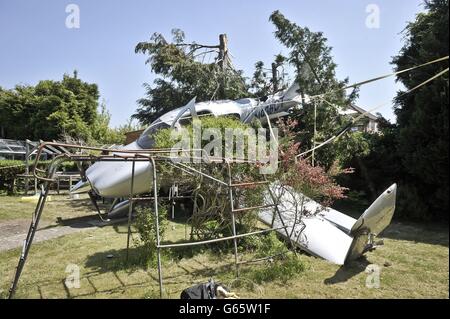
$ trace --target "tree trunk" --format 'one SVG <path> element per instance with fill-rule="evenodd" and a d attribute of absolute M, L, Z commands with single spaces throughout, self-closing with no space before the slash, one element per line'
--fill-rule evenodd
<path fill-rule="evenodd" d="M 228 42 L 227 35 L 225 34 L 220 34 L 219 37 L 219 61 L 218 63 L 220 68 L 222 72 L 222 77 L 220 80 L 219 99 L 225 97 L 226 77 L 226 76 L 225 72 L 228 66 L 227 64 L 228 62 Z"/>
<path fill-rule="evenodd" d="M 279 84 L 277 70 L 277 65 L 276 63 L 272 63 L 272 76 L 273 90 L 273 94 L 274 94 L 278 91 L 279 87 Z"/>

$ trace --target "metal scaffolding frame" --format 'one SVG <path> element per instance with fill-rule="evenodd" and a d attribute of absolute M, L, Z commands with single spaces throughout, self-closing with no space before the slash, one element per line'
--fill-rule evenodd
<path fill-rule="evenodd" d="M 190 166 L 173 162 L 174 157 L 170 156 L 171 152 L 183 152 L 187 150 L 177 149 L 117 150 L 86 146 L 66 144 L 55 142 L 44 142 L 39 145 L 37 152 L 36 161 L 32 171 L 33 177 L 42 182 L 40 186 L 41 191 L 23 247 L 9 292 L 9 298 L 13 298 L 16 291 L 18 282 L 27 258 L 40 219 L 43 212 L 50 185 L 55 182 L 55 174 L 59 165 L 65 161 L 87 162 L 110 161 L 127 161 L 132 162 L 132 166 L 127 227 L 127 259 L 129 250 L 131 231 L 131 220 L 134 201 L 153 201 L 155 218 L 157 259 L 160 297 L 163 298 L 163 281 L 161 257 L 161 249 L 202 245 L 224 241 L 233 240 L 234 250 L 234 260 L 236 276 L 239 277 L 239 265 L 266 260 L 275 256 L 269 256 L 252 260 L 240 261 L 238 255 L 238 246 L 237 239 L 245 237 L 284 229 L 291 246 L 295 252 L 293 243 L 290 238 L 286 225 L 278 208 L 278 202 L 270 189 L 268 180 L 251 182 L 233 182 L 230 162 L 228 158 L 212 157 L 206 154 L 202 154 L 203 158 L 188 157 L 192 159 L 207 159 L 208 163 L 221 163 L 226 166 L 228 177 L 227 181 L 220 180 Z M 232 236 L 223 237 L 206 240 L 169 244 L 161 244 L 160 229 L 157 176 L 158 172 L 157 168 L 158 162 L 168 163 L 175 168 L 193 175 L 201 176 L 228 188 L 228 193 L 231 217 Z M 247 211 L 272 207 L 282 223 L 282 227 L 270 228 L 241 234 L 237 234 L 235 214 Z M 254 185 L 266 185 L 272 200 L 274 204 L 236 208 L 233 197 L 233 189 L 240 187 L 247 187 Z M 134 177 L 135 163 L 140 161 L 150 161 L 153 170 L 152 181 L 153 197 L 135 197 L 134 190 Z M 46 171 L 36 167 L 40 154 L 48 148 L 54 147 L 79 150 L 74 153 L 67 151 L 56 156 L 49 165 Z M 233 160 L 233 162 L 255 164 L 255 161 L 239 160 Z M 173 201 L 178 197 L 173 195 L 168 197 L 172 202 L 173 210 Z M 100 155 L 95 155 L 91 152 L 100 152 Z M 204 150 L 189 150 L 202 152 Z"/>

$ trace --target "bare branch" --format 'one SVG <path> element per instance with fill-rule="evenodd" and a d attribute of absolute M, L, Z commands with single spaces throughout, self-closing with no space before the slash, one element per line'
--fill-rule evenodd
<path fill-rule="evenodd" d="M 182 47 L 187 46 L 195 48 L 195 50 L 203 48 L 215 49 L 219 49 L 221 47 L 218 45 L 205 45 L 194 43 L 178 43 L 173 45 Z"/>

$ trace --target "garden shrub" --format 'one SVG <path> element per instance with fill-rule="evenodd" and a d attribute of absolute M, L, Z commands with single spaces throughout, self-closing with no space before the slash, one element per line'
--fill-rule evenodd
<path fill-rule="evenodd" d="M 141 242 L 143 250 L 146 263 L 150 265 L 154 265 L 157 259 L 157 253 L 156 240 L 157 236 L 156 227 L 156 218 L 153 209 L 142 205 L 139 205 L 135 207 L 136 216 L 134 225 L 137 230 L 139 234 L 139 245 Z M 164 205 L 160 205 L 158 210 L 159 220 L 159 231 L 160 239 L 162 239 L 166 230 L 167 224 L 167 210 Z"/>
<path fill-rule="evenodd" d="M 167 181 L 169 179 L 180 184 L 183 189 L 194 191 L 196 210 L 188 221 L 192 227 L 191 238 L 204 239 L 213 238 L 221 236 L 230 236 L 232 232 L 228 187 L 204 177 L 190 175 L 163 163 L 158 163 L 159 174 Z M 224 138 L 226 129 L 237 129 L 245 131 L 252 126 L 242 123 L 234 117 L 221 116 L 223 117 L 203 117 L 200 121 L 202 130 L 213 128 L 219 130 Z M 235 190 L 233 195 L 236 203 L 241 207 L 259 206 L 263 201 L 263 187 L 248 187 Z M 231 175 L 234 181 L 254 181 L 262 179 L 257 166 L 240 163 L 231 163 Z M 174 138 L 171 129 L 164 129 L 159 131 L 153 136 L 156 148 L 171 148 L 179 142 L 182 137 Z M 227 165 L 210 163 L 206 165 L 201 165 L 201 171 L 222 181 L 228 182 Z M 254 225 L 257 217 L 250 211 L 236 215 L 238 223 L 249 226 Z M 194 132 L 194 124 L 188 124 L 184 128 L 187 135 L 192 139 Z M 190 163 L 182 163 L 197 169 L 200 164 Z M 201 145 L 202 149 L 211 141 L 202 139 Z M 244 155 L 248 154 L 247 138 L 244 147 Z M 225 149 L 225 138 L 222 142 L 222 153 Z M 235 148 L 232 155 L 236 156 Z"/>
<path fill-rule="evenodd" d="M 16 175 L 25 173 L 26 167 L 24 161 L 20 160 L 0 160 L 0 192 L 5 190 L 8 194 L 12 194 L 16 192 L 16 185 L 14 185 L 14 181 L 16 177 Z M 71 161 L 67 161 L 69 162 L 64 162 L 59 166 L 59 170 L 65 172 L 69 172 L 78 171 L 76 163 Z M 39 169 L 43 169 L 47 168 L 51 161 L 46 159 L 45 161 L 39 161 L 37 166 Z M 32 168 L 34 164 L 34 160 L 30 160 L 29 164 L 30 174 L 32 173 Z"/>
<path fill-rule="evenodd" d="M 285 257 L 280 259 L 276 259 L 262 266 L 255 269 L 250 270 L 246 275 L 251 280 L 259 284 L 267 282 L 276 281 L 281 281 L 282 283 L 286 283 L 291 279 L 299 275 L 305 271 L 306 267 L 301 257 L 292 253 L 288 253 Z"/>

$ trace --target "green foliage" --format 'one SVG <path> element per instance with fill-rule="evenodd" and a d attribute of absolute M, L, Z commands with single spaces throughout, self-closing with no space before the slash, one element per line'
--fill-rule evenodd
<path fill-rule="evenodd" d="M 412 94 L 402 96 L 400 91 L 397 100 L 395 112 L 397 116 L 398 130 L 397 150 L 402 170 L 402 178 L 400 186 L 406 188 L 401 192 L 408 197 L 399 201 L 408 205 L 404 208 L 406 214 L 425 218 L 442 219 L 448 219 L 449 201 L 449 173 L 448 169 L 449 159 L 449 123 L 448 119 L 449 83 L 448 72 L 439 78 L 434 80 Z M 396 69 L 405 69 L 447 55 L 449 50 L 449 7 L 448 0 L 425 1 L 426 12 L 418 14 L 414 22 L 409 23 L 405 31 L 406 41 L 398 56 L 393 59 Z M 447 61 L 398 75 L 398 80 L 409 90 L 449 66 Z"/>
<path fill-rule="evenodd" d="M 269 232 L 271 233 L 264 234 L 247 236 L 240 239 L 240 245 L 247 251 L 251 251 L 255 253 L 255 258 L 261 258 L 278 254 L 285 253 L 288 251 L 285 243 L 279 239 L 275 232 Z"/>
<path fill-rule="evenodd" d="M 73 77 L 64 74 L 62 81 L 43 80 L 34 86 L 17 85 L 13 90 L 0 90 L 0 132 L 3 137 L 15 139 L 47 140 L 58 139 L 65 135 L 88 140 L 91 136 L 91 127 L 96 120 L 99 94 L 97 85 L 84 82 L 77 78 L 76 71 Z"/>
<path fill-rule="evenodd" d="M 242 130 L 244 131 L 252 127 L 243 123 L 239 120 L 232 116 L 222 116 L 218 117 L 208 116 L 203 117 L 199 118 L 197 123 L 201 126 L 202 131 L 208 129 L 218 129 L 224 138 L 225 136 L 225 130 L 228 129 L 235 130 Z M 163 129 L 157 131 L 155 135 L 151 136 L 155 139 L 155 148 L 172 148 L 175 144 L 181 140 L 182 136 L 181 134 L 177 134 L 175 130 L 169 129 Z M 193 130 L 194 128 L 193 123 L 189 123 L 183 127 L 186 134 L 190 137 L 192 143 L 193 136 Z M 201 148 L 205 147 L 211 140 L 202 140 Z M 190 147 L 194 147 L 191 142 Z M 223 148 L 225 147 L 225 144 L 222 144 Z"/>
<path fill-rule="evenodd" d="M 184 42 L 185 36 L 182 30 L 172 29 L 173 43 L 167 42 L 161 33 L 154 33 L 149 42 L 141 42 L 136 45 L 135 52 L 149 55 L 146 63 L 150 65 L 152 72 L 159 76 L 152 85 L 146 84 L 146 97 L 138 100 L 139 108 L 133 116 L 144 124 L 149 124 L 164 113 L 184 105 L 196 95 L 198 101 L 205 101 L 213 99 L 236 99 L 248 95 L 248 89 L 241 71 L 236 71 L 229 65 L 228 61 L 221 61 L 217 58 L 210 63 L 205 63 L 205 46 L 194 43 L 190 44 Z"/>
<path fill-rule="evenodd" d="M 64 172 L 77 172 L 79 171 L 78 164 L 77 166 L 76 162 L 70 161 L 66 161 L 59 164 L 59 170 L 63 171 Z"/>
<path fill-rule="evenodd" d="M 53 81 L 47 80 L 41 81 L 35 86 L 29 86 L 17 85 L 13 90 L 0 90 L 0 137 L 22 140 L 26 139 L 35 140 L 70 140 L 81 141 L 91 144 L 123 144 L 125 140 L 125 133 L 134 129 L 131 123 L 115 128 L 109 128 L 111 116 L 103 102 L 100 106 L 100 112 L 97 111 L 99 94 L 97 85 L 84 82 L 78 78 L 75 70 L 73 77 L 64 74 L 62 81 Z"/>
<path fill-rule="evenodd" d="M 10 194 L 14 192 L 14 187 L 13 182 L 17 174 L 24 173 L 25 167 L 22 161 L 16 160 L 0 160 L 0 190 L 6 190 Z"/>
<path fill-rule="evenodd" d="M 16 191 L 14 183 L 17 174 L 21 174 L 25 173 L 25 165 L 23 161 L 17 160 L 0 160 L 0 191 L 7 191 L 8 194 L 12 194 Z M 44 169 L 50 161 L 40 161 L 37 168 Z M 35 162 L 30 163 L 30 170 L 33 163 Z"/>
<path fill-rule="evenodd" d="M 157 233 L 156 228 L 156 217 L 153 210 L 147 207 L 141 206 L 137 206 L 135 210 L 136 216 L 134 225 L 138 232 L 140 237 L 140 242 L 143 243 L 144 255 L 147 263 L 154 265 L 156 258 L 157 249 L 156 244 Z M 159 233 L 160 239 L 163 238 L 168 223 L 167 218 L 167 210 L 165 206 L 160 205 L 158 210 L 159 214 Z"/>
<path fill-rule="evenodd" d="M 251 88 L 255 91 L 255 96 L 259 97 L 263 97 L 273 93 L 270 86 L 270 81 L 268 78 L 266 71 L 264 69 L 264 64 L 262 61 L 258 61 L 255 65 L 255 72 L 254 72 L 251 84 Z"/>
<path fill-rule="evenodd" d="M 317 100 L 313 102 L 304 101 L 303 110 L 294 112 L 293 117 L 298 119 L 298 140 L 304 150 L 312 148 L 314 131 L 314 102 L 317 107 L 317 131 L 316 142 L 323 142 L 345 124 L 349 120 L 338 114 L 339 108 L 343 108 L 351 104 L 357 96 L 356 90 L 348 95 L 341 88 L 348 84 L 348 79 L 340 80 L 336 79 L 336 67 L 331 54 L 331 48 L 328 44 L 327 40 L 321 32 L 313 32 L 309 28 L 300 26 L 290 21 L 279 11 L 274 11 L 270 17 L 270 21 L 275 25 L 275 37 L 290 50 L 286 61 L 294 67 L 296 74 L 295 80 L 300 86 L 300 93 L 302 97 L 315 95 L 330 91 L 334 91 L 324 96 L 328 103 Z M 365 141 L 361 138 L 355 137 L 351 134 L 346 134 L 338 140 L 318 150 L 315 157 L 318 163 L 327 169 L 331 167 L 336 160 L 347 160 L 348 153 L 343 150 L 347 144 L 353 144 L 353 148 L 359 149 L 365 147 L 356 145 Z"/>
<path fill-rule="evenodd" d="M 275 60 L 272 64 L 272 71 L 269 77 L 267 73 L 267 69 L 264 67 L 264 63 L 262 61 L 258 61 L 255 65 L 255 70 L 252 78 L 250 87 L 252 92 L 254 96 L 259 98 L 267 96 L 276 93 L 281 90 L 286 89 L 286 84 L 284 81 L 284 66 L 287 59 L 279 53 L 275 58 Z"/>
<path fill-rule="evenodd" d="M 212 180 L 198 175 L 194 176 L 185 173 L 169 165 L 159 164 L 158 170 L 164 171 L 164 179 L 176 182 L 184 189 L 194 190 L 196 206 L 196 211 L 189 221 L 193 227 L 191 235 L 201 238 L 207 238 L 216 237 L 220 235 L 227 236 L 231 234 L 231 220 L 228 188 Z M 209 129 L 217 129 L 224 138 L 226 129 L 236 129 L 245 130 L 251 128 L 237 119 L 232 117 L 202 117 L 198 123 L 192 123 L 185 126 L 185 131 L 180 135 L 170 129 L 160 130 L 153 136 L 156 148 L 171 148 L 183 138 L 189 137 L 191 142 L 189 147 L 193 148 L 192 141 L 195 132 L 193 126 L 201 125 L 201 133 Z M 235 190 L 234 197 L 241 207 L 260 205 L 262 201 L 263 187 L 250 187 Z M 232 163 L 230 168 L 233 181 L 253 181 L 261 179 L 258 167 L 241 163 Z M 228 182 L 227 165 L 210 163 L 200 167 L 203 172 L 217 179 Z M 238 223 L 250 229 L 254 224 L 256 219 L 253 213 L 249 211 L 238 215 Z M 201 148 L 205 149 L 210 140 L 201 140 Z M 183 163 L 199 170 L 199 164 L 191 163 Z M 222 144 L 222 153 L 225 149 L 226 138 L 219 140 Z M 248 143 L 244 144 L 244 154 L 248 153 Z M 223 157 L 223 154 L 211 154 L 207 155 Z M 236 156 L 236 149 L 234 148 L 234 156 Z"/>
<path fill-rule="evenodd" d="M 401 176 L 401 161 L 396 150 L 398 141 L 397 134 L 397 126 L 391 123 L 378 114 L 378 121 L 379 134 L 373 134 L 361 133 L 365 135 L 368 147 L 368 152 L 364 152 L 358 157 L 353 158 L 348 162 L 350 166 L 355 168 L 355 173 L 350 176 L 339 176 L 338 179 L 340 183 L 351 189 L 364 191 L 369 199 L 373 200 L 390 185 L 395 182 L 400 180 Z"/>
<path fill-rule="evenodd" d="M 135 130 L 130 121 L 128 124 L 121 126 L 117 128 L 111 128 L 109 125 L 111 116 L 104 103 L 100 104 L 101 110 L 98 114 L 92 128 L 91 138 L 90 142 L 100 144 L 118 144 L 120 145 L 125 143 L 125 133 Z"/>
<path fill-rule="evenodd" d="M 293 254 L 287 254 L 284 258 L 279 260 L 275 260 L 264 267 L 253 270 L 247 275 L 253 281 L 259 284 L 269 282 L 275 281 L 279 281 L 282 283 L 286 283 L 290 280 L 300 275 L 306 270 L 306 266 L 300 257 Z"/>
<path fill-rule="evenodd" d="M 368 155 L 370 151 L 370 140 L 373 136 L 377 137 L 376 134 L 373 134 L 361 132 L 350 132 L 345 135 L 345 138 L 340 141 L 336 142 L 336 158 L 340 163 L 344 164 L 349 163 L 352 159 L 356 158 L 360 158 Z"/>
<path fill-rule="evenodd" d="M 393 182 L 398 183 L 397 203 L 395 216 L 415 220 L 448 220 L 448 204 L 449 182 L 448 163 L 449 159 L 448 100 L 448 73 L 409 94 L 403 95 L 400 91 L 396 99 L 395 112 L 397 116 L 397 123 L 393 125 L 379 115 L 378 122 L 380 134 L 368 135 L 369 153 L 352 160 L 350 165 L 356 168 L 355 174 L 350 178 L 340 178 L 340 182 L 350 188 L 363 191 L 373 200 Z M 425 1 L 426 12 L 418 14 L 414 22 L 409 23 L 405 31 L 405 45 L 393 60 L 397 70 L 404 69 L 448 55 L 448 0 Z M 443 62 L 398 75 L 398 78 L 408 90 L 416 86 L 448 66 L 448 62 Z"/>

